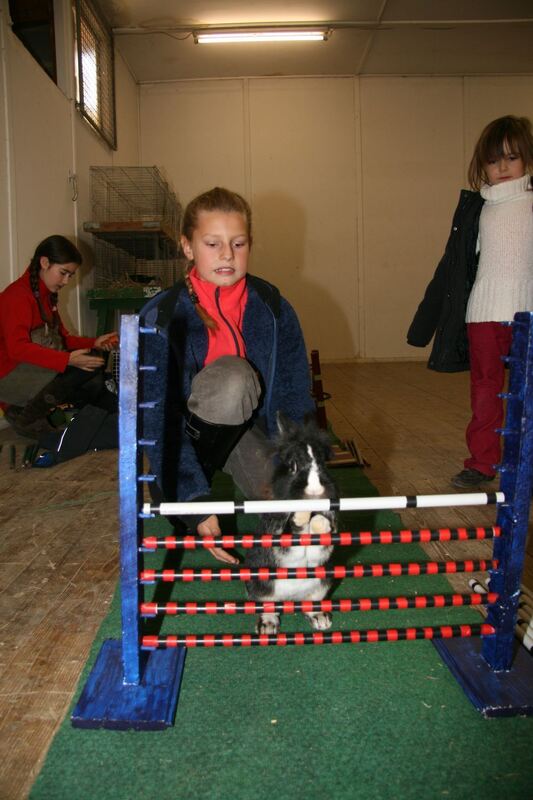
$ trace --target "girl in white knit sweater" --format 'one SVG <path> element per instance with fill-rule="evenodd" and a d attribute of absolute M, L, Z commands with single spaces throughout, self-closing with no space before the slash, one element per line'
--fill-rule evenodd
<path fill-rule="evenodd" d="M 494 478 L 494 466 L 500 461 L 500 437 L 496 430 L 503 422 L 503 404 L 498 395 L 503 389 L 505 372 L 502 357 L 509 353 L 512 329 L 499 323 L 512 320 L 517 311 L 533 311 L 533 196 L 531 175 L 533 171 L 533 139 L 530 120 L 508 116 L 493 121 L 483 130 L 475 148 L 468 175 L 472 188 L 479 191 L 484 201 L 480 215 L 476 250 L 479 255 L 477 270 L 466 308 L 466 318 L 470 364 L 472 417 L 466 431 L 466 442 L 471 455 L 464 463 L 464 469 L 451 480 L 454 486 L 461 488 L 476 487 Z"/>
<path fill-rule="evenodd" d="M 465 434 L 470 456 L 464 461 L 464 469 L 452 478 L 453 485 L 460 488 L 475 488 L 493 479 L 500 459 L 500 437 L 496 430 L 503 422 L 503 402 L 498 396 L 503 387 L 505 374 L 502 358 L 510 352 L 511 328 L 500 323 L 511 321 L 517 311 L 533 311 L 533 137 L 529 119 L 506 116 L 490 122 L 483 131 L 476 145 L 469 169 L 468 178 L 473 191 L 461 190 L 445 252 L 418 308 L 408 331 L 407 342 L 413 346 L 424 347 L 435 337 L 427 367 L 442 373 L 471 369 L 471 395 L 472 417 Z"/>

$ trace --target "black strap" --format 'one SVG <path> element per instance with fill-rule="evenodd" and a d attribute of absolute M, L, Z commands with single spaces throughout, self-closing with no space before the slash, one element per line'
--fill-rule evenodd
<path fill-rule="evenodd" d="M 185 288 L 185 284 L 184 280 L 180 280 L 164 293 L 158 306 L 158 314 L 155 322 L 156 326 L 162 329 L 166 329 L 172 319 L 180 292 Z"/>
<path fill-rule="evenodd" d="M 257 292 L 261 298 L 271 309 L 276 319 L 280 317 L 281 303 L 281 296 L 278 288 L 272 284 L 263 279 L 253 275 L 247 275 L 247 283 L 252 286 Z"/>

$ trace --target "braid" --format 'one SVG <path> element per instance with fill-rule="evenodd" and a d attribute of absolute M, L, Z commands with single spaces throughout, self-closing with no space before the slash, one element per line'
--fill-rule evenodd
<path fill-rule="evenodd" d="M 192 284 L 190 277 L 190 272 L 193 266 L 192 262 L 187 265 L 184 276 L 184 280 L 189 296 L 197 314 L 204 323 L 208 329 L 214 330 L 218 329 L 217 323 L 202 306 Z"/>
<path fill-rule="evenodd" d="M 49 317 L 44 308 L 40 294 L 39 287 L 40 259 L 34 256 L 30 263 L 29 278 L 30 276 L 30 285 L 34 296 L 37 302 L 42 321 L 46 324 L 53 324 L 54 320 Z M 57 303 L 57 294 L 55 294 L 55 303 L 54 300 L 54 296 L 51 295 L 51 299 L 54 307 Z"/>

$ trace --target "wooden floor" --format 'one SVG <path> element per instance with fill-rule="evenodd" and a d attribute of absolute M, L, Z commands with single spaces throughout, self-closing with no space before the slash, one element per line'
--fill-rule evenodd
<path fill-rule="evenodd" d="M 52 739 L 66 711 L 99 624 L 108 608 L 117 579 L 117 451 L 93 453 L 50 469 L 20 469 L 26 441 L 2 429 L 0 461 L 0 597 L 2 616 L 0 642 L 0 799 L 9 800 L 25 798 L 39 770 Z M 414 363 L 322 364 L 323 388 L 333 396 L 327 404 L 328 419 L 341 439 L 354 439 L 370 465 L 365 472 L 382 495 L 450 493 L 449 477 L 461 469 L 465 455 L 464 430 L 468 415 L 468 374 L 437 375 Z M 495 518 L 494 507 L 406 511 L 401 514 L 406 527 L 473 525 L 491 525 Z M 454 545 L 436 544 L 427 547 L 432 557 L 489 556 L 490 544 L 480 542 Z M 531 537 L 524 573 L 525 584 L 533 588 L 533 537 Z M 452 584 L 463 591 L 469 576 L 458 575 Z M 15 469 L 10 464 L 10 444 L 16 444 L 17 460 Z"/>

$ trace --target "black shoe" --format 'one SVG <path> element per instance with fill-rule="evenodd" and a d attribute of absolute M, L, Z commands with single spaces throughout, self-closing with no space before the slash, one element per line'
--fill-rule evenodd
<path fill-rule="evenodd" d="M 4 411 L 4 417 L 8 423 L 12 426 L 14 422 L 18 420 L 18 418 L 23 411 L 23 407 L 13 404 L 8 405 Z"/>
<path fill-rule="evenodd" d="M 495 475 L 487 475 L 475 469 L 469 468 L 463 470 L 452 478 L 451 481 L 452 485 L 457 488 L 468 488 L 475 489 L 483 484 L 494 480 Z"/>

